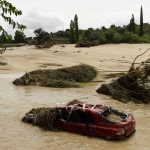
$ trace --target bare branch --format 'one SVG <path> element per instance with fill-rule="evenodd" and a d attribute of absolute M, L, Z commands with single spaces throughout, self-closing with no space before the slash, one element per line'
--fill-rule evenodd
<path fill-rule="evenodd" d="M 132 71 L 134 67 L 134 65 L 137 59 L 141 56 L 148 52 L 150 49 L 149 47 L 148 49 L 141 54 L 136 56 L 136 57 L 133 62 L 129 70 L 130 71 Z"/>

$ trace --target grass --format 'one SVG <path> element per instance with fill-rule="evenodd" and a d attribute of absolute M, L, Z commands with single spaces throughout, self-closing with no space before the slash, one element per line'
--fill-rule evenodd
<path fill-rule="evenodd" d="M 84 83 L 89 82 L 94 79 L 97 75 L 97 72 L 95 68 L 91 66 L 87 65 L 78 65 L 76 66 L 53 70 L 48 69 L 44 70 L 37 70 L 27 73 L 23 76 L 21 78 L 17 79 L 13 82 L 13 84 L 18 85 L 23 85 L 21 86 L 28 85 L 37 85 L 42 86 L 59 88 L 72 87 L 80 87 L 80 83 Z"/>

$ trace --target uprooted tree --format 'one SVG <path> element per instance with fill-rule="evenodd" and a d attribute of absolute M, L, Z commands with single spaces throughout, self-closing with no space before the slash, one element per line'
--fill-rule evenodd
<path fill-rule="evenodd" d="M 148 51 L 150 50 L 150 48 L 143 53 L 137 56 L 134 60 L 128 72 L 124 75 L 119 78 L 108 84 L 104 84 L 96 91 L 99 93 L 112 96 L 113 98 L 123 102 L 127 102 L 144 103 L 150 103 L 150 59 L 147 60 L 136 65 L 136 61 L 137 59 Z"/>

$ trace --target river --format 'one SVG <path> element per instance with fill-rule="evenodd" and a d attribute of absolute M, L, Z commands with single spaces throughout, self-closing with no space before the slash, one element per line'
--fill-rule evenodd
<path fill-rule="evenodd" d="M 150 105 L 139 104 L 135 104 L 131 103 L 125 104 L 112 99 L 109 97 L 97 94 L 95 91 L 100 85 L 100 83 L 91 83 L 86 85 L 81 88 L 58 89 L 52 88 L 37 87 L 33 86 L 22 87 L 18 87 L 12 84 L 12 81 L 18 77 L 20 77 L 25 71 L 14 69 L 16 64 L 9 68 L 12 70 L 1 70 L 0 73 L 0 150 L 58 150 L 62 149 L 69 150 L 109 150 L 118 150 L 122 149 L 127 150 L 150 150 L 150 121 L 149 117 L 150 113 Z M 38 127 L 27 124 L 21 122 L 22 117 L 32 108 L 61 106 L 74 99 L 77 99 L 86 102 L 94 104 L 102 104 L 114 107 L 115 108 L 133 114 L 136 120 L 136 130 L 135 134 L 128 138 L 122 141 L 108 141 L 101 138 L 94 138 L 66 132 L 62 131 L 58 132 L 46 131 Z M 17 53 L 15 52 L 8 52 L 4 58 L 9 63 L 13 60 L 9 53 Z M 21 64 L 17 63 L 18 67 Z M 33 70 L 33 68 L 30 69 Z"/>
<path fill-rule="evenodd" d="M 124 104 L 120 102 L 113 100 L 108 97 L 98 95 L 93 89 L 96 89 L 97 85 L 90 85 L 82 88 L 82 90 L 78 88 L 66 89 L 56 89 L 30 86 L 26 87 L 17 87 L 12 84 L 12 80 L 14 80 L 17 75 L 15 74 L 0 74 L 0 137 L 0 149 L 5 150 L 42 150 L 40 149 L 49 150 L 47 149 L 56 150 L 64 149 L 75 150 L 95 150 L 104 149 L 118 150 L 122 149 L 129 150 L 148 150 L 150 146 L 149 140 L 150 130 L 150 121 L 149 117 L 150 111 L 149 106 L 144 105 L 130 104 Z M 136 133 L 129 138 L 123 141 L 107 141 L 103 139 L 99 138 L 94 138 L 75 134 L 63 132 L 64 131 L 58 132 L 46 131 L 37 127 L 30 125 L 22 123 L 21 120 L 25 113 L 29 111 L 31 108 L 55 106 L 66 105 L 64 104 L 74 99 L 80 99 L 80 100 L 95 104 L 98 103 L 109 105 L 121 110 L 132 113 L 136 119 Z"/>

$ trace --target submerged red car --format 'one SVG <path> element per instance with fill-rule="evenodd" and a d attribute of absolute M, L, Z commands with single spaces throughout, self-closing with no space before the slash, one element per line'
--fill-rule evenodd
<path fill-rule="evenodd" d="M 66 107 L 62 108 L 63 113 L 61 114 L 64 114 L 61 118 L 57 120 L 55 125 L 58 129 L 65 130 L 71 132 L 82 134 L 90 136 L 101 137 L 108 139 L 120 140 L 125 138 L 129 136 L 135 132 L 135 120 L 133 116 L 134 115 L 123 113 L 106 106 L 102 105 L 93 105 L 89 104 L 77 103 L 78 104 L 69 105 Z M 65 114 L 69 114 L 70 115 L 65 115 Z"/>
<path fill-rule="evenodd" d="M 119 140 L 123 139 L 129 136 L 135 132 L 135 120 L 133 116 L 134 115 L 124 113 L 106 106 L 102 105 L 96 105 L 88 104 L 77 101 L 78 102 L 73 102 L 69 103 L 66 107 L 54 108 L 43 108 L 33 109 L 28 113 L 25 116 L 22 120 L 25 122 L 40 126 L 41 127 L 45 127 L 49 129 L 53 129 L 53 128 L 66 131 L 71 132 L 82 134 L 90 136 L 101 137 L 108 139 Z"/>

